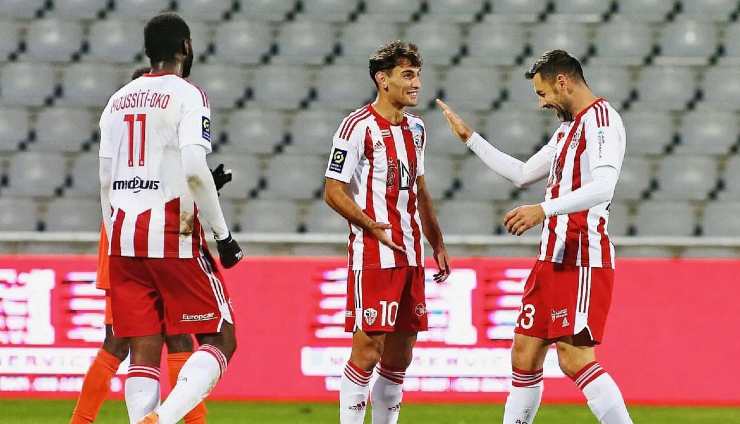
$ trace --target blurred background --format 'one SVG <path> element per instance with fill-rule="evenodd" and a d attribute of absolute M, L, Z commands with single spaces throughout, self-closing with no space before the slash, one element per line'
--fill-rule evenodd
<path fill-rule="evenodd" d="M 740 3 L 736 0 L 115 0 L 0 0 L 0 258 L 0 394 L 73 397 L 94 346 L 102 339 L 101 293 L 92 288 L 100 222 L 97 119 L 109 96 L 127 81 L 135 68 L 149 65 L 143 51 L 143 25 L 160 10 L 177 10 L 190 25 L 196 56 L 191 79 L 207 91 L 212 109 L 213 149 L 208 163 L 233 169 L 235 180 L 221 191 L 221 203 L 228 222 L 252 259 L 229 274 L 235 302 L 248 322 L 264 329 L 264 349 L 241 353 L 253 361 L 283 350 L 291 364 L 292 399 L 333 400 L 348 340 L 338 327 L 343 309 L 347 224 L 321 201 L 323 175 L 334 131 L 347 113 L 374 99 L 374 88 L 367 72 L 367 57 L 383 42 L 400 39 L 417 43 L 424 59 L 420 113 L 427 126 L 426 179 L 457 271 L 446 288 L 427 287 L 439 316 L 421 354 L 410 400 L 502 400 L 508 384 L 508 350 L 521 287 L 540 241 L 536 230 L 521 238 L 504 235 L 500 219 L 511 207 L 543 200 L 544 182 L 521 191 L 489 170 L 452 135 L 432 99 L 443 98 L 492 143 L 523 160 L 545 143 L 558 124 L 552 112 L 540 111 L 524 70 L 547 49 L 560 48 L 581 59 L 588 85 L 621 112 L 628 133 L 627 151 L 608 225 L 619 255 L 616 293 L 605 354 L 624 375 L 623 390 L 628 401 L 682 404 L 740 404 L 736 390 L 711 388 L 701 373 L 674 386 L 675 369 L 660 371 L 666 349 L 678 349 L 672 365 L 703 360 L 697 348 L 673 345 L 690 333 L 721 338 L 738 330 L 738 318 L 713 321 L 737 294 L 740 245 Z M 32 346 L 77 348 L 60 368 L 13 370 L 9 349 Z M 473 360 L 484 373 L 458 368 L 435 374 L 435 347 L 456 359 L 475 346 L 491 350 Z M 221 389 L 215 395 L 242 399 L 287 397 L 277 389 Z M 580 399 L 551 360 L 554 400 L 574 402 Z M 265 319 L 262 305 L 287 301 L 299 325 Z M 734 363 L 740 348 L 713 344 L 707 355 Z M 657 387 L 638 377 L 653 353 Z M 259 373 L 258 366 L 245 359 L 245 375 Z M 3 387 L 3 375 L 28 378 Z M 297 332 L 295 336 L 273 340 L 280 331 Z M 58 379 L 35 385 L 39 374 Z"/>

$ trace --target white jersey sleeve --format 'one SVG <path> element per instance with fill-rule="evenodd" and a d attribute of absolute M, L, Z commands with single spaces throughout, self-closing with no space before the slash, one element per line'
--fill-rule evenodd
<path fill-rule="evenodd" d="M 593 119 L 589 119 L 584 122 L 585 135 L 586 139 L 586 151 L 589 159 L 590 171 L 602 166 L 609 166 L 614 168 L 620 172 L 626 148 L 626 139 L 625 130 L 620 116 L 615 110 L 605 116 L 609 118 Z"/>
<path fill-rule="evenodd" d="M 189 145 L 199 145 L 205 148 L 208 153 L 212 152 L 211 139 L 211 119 L 210 110 L 205 92 L 193 85 L 188 85 L 184 91 L 180 120 L 178 128 L 179 149 Z"/>
<path fill-rule="evenodd" d="M 363 155 L 364 137 L 366 129 L 366 125 L 356 125 L 349 134 L 342 134 L 342 130 L 345 126 L 345 122 L 343 121 L 334 135 L 331 153 L 325 174 L 325 177 L 341 181 L 345 183 L 349 183 Z"/>

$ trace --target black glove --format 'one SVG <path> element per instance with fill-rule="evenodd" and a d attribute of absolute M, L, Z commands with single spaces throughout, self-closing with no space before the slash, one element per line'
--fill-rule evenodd
<path fill-rule="evenodd" d="M 221 264 L 225 268 L 230 268 L 234 266 L 244 257 L 244 253 L 236 240 L 233 239 L 230 233 L 229 233 L 228 237 L 222 240 L 217 240 L 217 248 Z"/>
<path fill-rule="evenodd" d="M 211 170 L 211 172 L 217 191 L 219 191 L 225 185 L 232 180 L 232 175 L 231 170 L 224 170 L 224 164 L 219 164 L 215 169 Z"/>

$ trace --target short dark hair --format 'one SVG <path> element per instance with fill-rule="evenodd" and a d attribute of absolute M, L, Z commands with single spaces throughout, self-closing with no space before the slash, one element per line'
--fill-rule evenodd
<path fill-rule="evenodd" d="M 149 73 L 151 69 L 150 67 L 142 67 L 138 68 L 132 73 L 131 80 L 134 80 L 140 77 L 145 74 Z"/>
<path fill-rule="evenodd" d="M 153 63 L 161 61 L 172 61 L 177 53 L 181 50 L 183 41 L 190 38 L 190 30 L 184 19 L 177 14 L 172 12 L 166 12 L 158 15 L 149 20 L 146 25 L 144 30 L 145 46 L 145 53 Z"/>
<path fill-rule="evenodd" d="M 369 73 L 372 80 L 377 86 L 377 82 L 375 82 L 375 74 L 380 71 L 390 71 L 403 60 L 407 60 L 415 67 L 422 67 L 423 61 L 416 44 L 411 43 L 398 40 L 381 46 L 369 59 Z"/>
<path fill-rule="evenodd" d="M 530 79 L 534 78 L 535 74 L 539 73 L 543 79 L 550 81 L 559 74 L 564 74 L 579 79 L 585 83 L 585 79 L 581 65 L 577 58 L 570 55 L 564 50 L 551 50 L 544 53 L 531 67 L 525 74 L 526 79 Z"/>

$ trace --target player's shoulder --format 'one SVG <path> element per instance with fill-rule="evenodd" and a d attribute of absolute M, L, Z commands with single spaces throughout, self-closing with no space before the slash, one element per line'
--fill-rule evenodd
<path fill-rule="evenodd" d="M 205 90 L 188 79 L 177 76 L 174 76 L 168 81 L 171 86 L 173 92 L 182 97 L 183 101 L 197 104 L 201 104 L 205 107 L 210 107 L 208 96 Z"/>
<path fill-rule="evenodd" d="M 373 116 L 370 110 L 369 105 L 365 105 L 347 114 L 342 120 L 336 133 L 336 137 L 341 139 L 348 140 L 352 135 L 358 131 L 364 131 L 368 124 L 369 119 Z"/>
<path fill-rule="evenodd" d="M 618 111 L 605 99 L 599 97 L 587 110 L 583 117 L 584 120 L 596 128 L 609 127 L 618 127 L 623 125 L 621 117 Z"/>
<path fill-rule="evenodd" d="M 405 116 L 410 127 L 417 127 L 419 126 L 423 128 L 425 127 L 425 124 L 421 116 L 405 111 L 404 112 L 404 116 Z"/>

